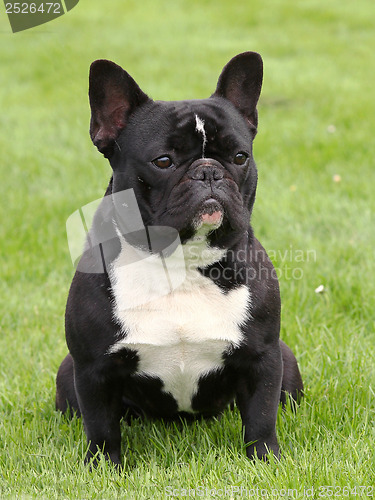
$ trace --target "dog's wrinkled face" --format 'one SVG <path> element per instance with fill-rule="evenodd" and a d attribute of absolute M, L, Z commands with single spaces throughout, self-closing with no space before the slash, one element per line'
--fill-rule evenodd
<path fill-rule="evenodd" d="M 254 195 L 256 186 L 256 170 L 251 151 L 253 135 L 238 112 L 221 97 L 209 100 L 162 103 L 151 103 L 139 109 L 118 139 L 111 161 L 114 171 L 113 187 L 115 192 L 131 187 L 135 190 L 137 199 L 142 199 L 141 212 L 145 225 L 169 226 L 178 230 L 182 240 L 191 237 L 195 231 L 204 225 L 212 231 L 216 230 L 214 237 L 219 238 L 221 233 L 242 232 L 250 221 L 249 202 Z"/>
<path fill-rule="evenodd" d="M 232 60 L 223 71 L 214 95 L 209 99 L 171 102 L 153 101 L 146 96 L 126 72 L 110 61 L 98 61 L 92 65 L 90 77 L 90 98 L 92 117 L 90 133 L 94 143 L 109 158 L 113 171 L 112 193 L 132 188 L 138 201 L 144 224 L 148 226 L 167 226 L 178 230 L 182 243 L 193 236 L 198 230 L 206 231 L 210 245 L 226 248 L 247 230 L 256 192 L 257 174 L 252 152 L 252 143 L 256 132 L 257 118 L 256 105 L 260 92 L 262 77 L 261 57 L 253 53 L 245 53 Z"/>

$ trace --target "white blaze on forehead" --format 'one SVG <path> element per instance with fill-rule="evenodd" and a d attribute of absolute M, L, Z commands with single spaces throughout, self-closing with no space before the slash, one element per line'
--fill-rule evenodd
<path fill-rule="evenodd" d="M 204 129 L 205 124 L 204 120 L 203 120 L 196 114 L 195 113 L 196 125 L 196 131 L 201 134 L 202 134 L 203 141 L 202 148 L 202 156 L 204 159 L 205 155 L 205 150 L 207 142 L 207 138 L 205 128 Z"/>

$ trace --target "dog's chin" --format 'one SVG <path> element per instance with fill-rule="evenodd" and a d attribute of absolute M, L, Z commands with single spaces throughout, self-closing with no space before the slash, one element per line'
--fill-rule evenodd
<path fill-rule="evenodd" d="M 224 217 L 224 209 L 220 203 L 216 199 L 210 198 L 203 203 L 199 208 L 195 214 L 193 218 L 192 223 L 193 228 L 197 231 L 202 229 L 208 232 L 217 229 L 222 225 Z"/>

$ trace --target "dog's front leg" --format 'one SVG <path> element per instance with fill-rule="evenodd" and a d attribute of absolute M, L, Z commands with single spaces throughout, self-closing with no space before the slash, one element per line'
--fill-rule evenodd
<path fill-rule="evenodd" d="M 282 361 L 280 349 L 278 343 L 252 363 L 251 369 L 248 374 L 242 378 L 238 388 L 236 400 L 240 411 L 244 430 L 244 438 L 247 445 L 246 452 L 249 458 L 257 457 L 264 460 L 271 450 L 277 458 L 279 455 L 279 448 L 276 435 L 276 421 L 281 389 L 282 373 Z"/>
<path fill-rule="evenodd" d="M 104 452 L 106 459 L 111 461 L 116 465 L 121 466 L 121 437 L 120 422 L 122 414 L 121 395 L 121 387 L 115 380 L 107 378 L 96 370 L 95 367 L 88 366 L 83 368 L 79 368 L 75 367 L 75 386 L 80 409 L 83 417 L 84 425 L 89 447 L 85 460 L 86 463 L 90 462 L 95 455 L 100 451 Z"/>

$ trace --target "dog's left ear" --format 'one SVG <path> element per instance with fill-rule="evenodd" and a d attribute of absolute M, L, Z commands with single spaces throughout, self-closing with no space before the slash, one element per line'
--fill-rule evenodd
<path fill-rule="evenodd" d="M 263 64 L 261 56 L 257 53 L 253 52 L 245 52 L 233 57 L 224 68 L 219 78 L 216 90 L 212 97 L 219 96 L 228 99 L 241 113 L 247 121 L 251 129 L 256 130 L 258 123 L 258 116 L 256 107 L 261 91 L 263 76 Z"/>
<path fill-rule="evenodd" d="M 143 92 L 131 76 L 118 65 L 108 60 L 98 60 L 93 62 L 90 68 L 89 83 L 89 98 L 91 109 L 90 136 L 95 146 L 107 157 L 111 155 L 116 140 L 127 124 L 129 117 L 135 110 L 139 106 L 151 99 Z"/>

